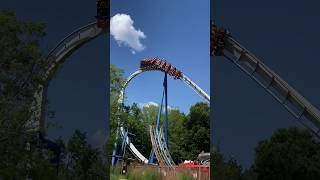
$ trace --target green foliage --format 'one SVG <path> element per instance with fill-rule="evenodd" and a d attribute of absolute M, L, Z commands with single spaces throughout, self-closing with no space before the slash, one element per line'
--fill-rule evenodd
<path fill-rule="evenodd" d="M 155 113 L 157 108 L 152 106 L 148 107 L 144 107 L 143 109 L 140 109 L 136 103 L 133 103 L 129 111 L 129 116 L 128 118 L 129 120 L 127 125 L 129 132 L 133 133 L 136 135 L 135 144 L 139 151 L 145 155 L 150 155 L 151 145 L 149 130 L 149 126 L 152 118 L 155 122 L 156 117 Z"/>
<path fill-rule="evenodd" d="M 47 65 L 44 59 L 41 51 L 39 47 L 39 42 L 45 34 L 44 31 L 45 26 L 43 23 L 35 22 L 19 22 L 16 18 L 14 13 L 10 11 L 3 11 L 0 15 L 0 70 L 0 116 L 2 121 L 8 118 L 13 118 L 8 116 L 14 113 L 25 110 L 26 106 L 28 106 L 32 100 L 33 96 L 32 96 L 41 80 L 42 69 Z"/>
<path fill-rule="evenodd" d="M 48 63 L 40 47 L 40 43 L 45 34 L 44 30 L 45 24 L 38 22 L 19 22 L 12 11 L 4 11 L 0 13 L 0 118 L 0 179 L 100 179 L 104 179 L 108 174 L 108 153 L 105 147 L 102 152 L 91 147 L 86 140 L 86 134 L 77 130 L 66 146 L 61 137 L 55 141 L 60 147 L 60 152 L 58 159 L 55 153 L 50 150 L 43 148 L 43 144 L 38 137 L 36 133 L 28 128 L 28 124 L 31 120 L 31 105 L 34 100 L 34 93 L 38 91 L 39 85 L 44 84 L 42 77 L 48 67 Z"/>
<path fill-rule="evenodd" d="M 79 130 L 75 130 L 66 147 L 63 141 L 59 138 L 55 141 L 60 145 L 61 151 L 59 162 L 58 175 L 59 179 L 73 179 L 77 180 L 96 179 L 104 179 L 108 174 L 108 170 L 109 170 L 108 166 L 107 155 L 99 150 L 92 147 L 87 142 L 86 137 L 86 133 L 82 132 Z"/>
<path fill-rule="evenodd" d="M 312 135 L 308 131 L 295 128 L 289 128 L 287 129 L 280 129 L 275 132 L 269 140 L 261 141 L 256 149 L 256 159 L 253 166 L 254 171 L 257 175 L 257 179 L 262 180 L 268 179 L 279 180 L 294 180 L 298 179 L 311 180 L 320 178 L 320 143 L 314 139 Z"/>
<path fill-rule="evenodd" d="M 251 168 L 245 170 L 242 174 L 243 180 L 257 180 L 257 175 L 254 169 L 254 166 L 249 167 Z"/>
<path fill-rule="evenodd" d="M 168 111 L 169 125 L 169 145 L 170 153 L 173 159 L 176 163 L 180 163 L 187 159 L 194 160 L 202 150 L 203 151 L 209 152 L 209 122 L 204 122 L 209 120 L 209 108 L 208 104 L 204 103 L 198 103 L 191 107 L 189 115 L 186 117 L 184 113 L 183 113 L 177 109 L 172 109 Z M 135 145 L 140 152 L 145 155 L 149 155 L 151 150 L 151 143 L 149 131 L 150 125 L 155 125 L 159 108 L 158 106 L 150 105 L 139 108 L 137 104 L 133 103 L 131 107 L 128 108 L 128 120 L 126 124 L 125 122 L 125 127 L 128 127 L 130 133 L 134 133 L 136 137 Z M 161 126 L 163 126 L 164 117 L 162 114 L 161 122 Z M 204 113 L 200 111 L 205 111 Z"/>
<path fill-rule="evenodd" d="M 183 113 L 177 109 L 173 109 L 168 112 L 169 125 L 169 143 L 170 153 L 175 163 L 180 163 L 187 159 L 182 155 L 186 155 L 185 149 L 183 149 L 184 141 L 185 141 L 184 137 L 186 132 L 186 128 L 184 126 L 184 122 L 186 121 L 186 117 L 184 113 Z M 197 157 L 193 157 L 193 159 L 195 158 Z"/>
<path fill-rule="evenodd" d="M 212 173 L 211 174 L 213 179 L 248 180 L 302 180 L 315 180 L 320 178 L 320 154 L 319 150 L 320 146 L 320 142 L 314 138 L 312 134 L 306 130 L 304 130 L 294 127 L 276 130 L 270 138 L 259 142 L 256 151 L 256 157 L 254 162 L 250 168 L 243 171 L 236 161 L 232 159 L 227 160 L 218 152 L 214 152 L 212 155 L 211 161 Z"/>
<path fill-rule="evenodd" d="M 120 69 L 111 64 L 109 68 L 110 68 L 110 106 L 108 107 L 110 111 L 109 126 L 110 131 L 109 138 L 105 147 L 104 148 L 104 152 L 107 158 L 108 165 L 109 163 L 110 165 L 112 152 L 114 147 L 114 143 L 116 142 L 116 134 L 115 132 L 117 127 L 121 124 L 125 124 L 128 119 L 128 115 L 125 111 L 125 110 L 121 108 L 121 103 L 120 105 L 118 101 L 120 93 L 124 80 L 123 73 L 124 73 L 123 69 Z"/>
<path fill-rule="evenodd" d="M 72 137 L 71 138 L 68 143 L 68 150 L 70 158 L 69 159 L 69 168 L 73 171 L 76 176 L 73 178 L 78 179 L 88 179 L 89 174 L 91 170 L 90 168 L 91 168 L 94 162 L 98 160 L 98 151 L 87 144 L 86 139 L 86 134 L 81 132 L 80 130 L 76 130 Z"/>
<path fill-rule="evenodd" d="M 161 178 L 157 178 L 157 173 L 154 169 L 150 169 L 145 171 L 143 172 L 145 173 L 140 174 L 142 173 L 137 173 L 132 170 L 128 172 L 127 177 L 128 179 L 137 180 L 156 180 Z"/>
<path fill-rule="evenodd" d="M 187 173 L 181 173 L 177 175 L 177 179 L 180 180 L 194 180 L 193 176 Z"/>
<path fill-rule="evenodd" d="M 121 91 L 124 80 L 124 79 L 123 75 L 124 71 L 123 69 L 120 69 L 115 66 L 111 64 L 110 67 L 110 98 L 111 102 L 116 102 L 118 99 L 120 91 Z"/>
<path fill-rule="evenodd" d="M 47 64 L 39 46 L 40 42 L 45 35 L 44 31 L 45 25 L 39 22 L 22 22 L 18 21 L 15 15 L 12 11 L 2 11 L 0 15 L 0 105 L 0 179 L 25 179 L 30 176 L 39 178 L 44 176 L 44 171 L 48 175 L 52 174 L 53 169 L 46 159 L 50 156 L 50 153 L 38 153 L 35 147 L 36 143 L 34 133 L 29 131 L 26 127 L 31 114 L 30 111 L 31 103 L 34 99 L 33 95 L 37 90 L 38 85 L 43 83 L 41 79 L 43 71 Z"/>
<path fill-rule="evenodd" d="M 210 108 L 208 104 L 203 102 L 201 102 L 196 104 L 190 108 L 190 112 L 185 122 L 184 121 L 183 129 L 185 132 L 183 149 L 185 149 L 184 158 L 187 159 L 193 160 L 201 151 L 208 152 L 210 151 Z"/>
<path fill-rule="evenodd" d="M 111 174 L 111 180 L 127 179 L 132 180 L 159 180 L 163 179 L 174 180 L 192 180 L 194 179 L 192 175 L 188 171 L 182 172 L 165 171 L 167 170 L 165 169 L 159 169 L 156 167 L 150 167 L 147 166 L 143 167 L 130 167 L 125 175 L 120 175 L 120 169 L 118 168 L 114 168 L 110 170 Z M 166 176 L 165 177 L 164 172 L 166 172 Z"/>
<path fill-rule="evenodd" d="M 110 124 L 111 134 L 110 132 L 111 137 L 110 142 L 109 140 L 111 146 L 115 140 L 114 136 L 115 132 L 114 131 L 118 125 L 119 120 L 127 121 L 127 115 L 124 110 L 121 107 L 120 109 L 121 105 L 118 101 L 120 92 L 121 91 L 124 80 L 123 75 L 123 70 L 118 68 L 113 65 L 110 65 Z M 121 122 L 119 123 L 123 123 L 125 122 Z"/>
<path fill-rule="evenodd" d="M 234 180 L 241 180 L 242 174 L 241 168 L 235 160 L 231 158 L 229 159 L 225 159 L 225 157 L 219 152 L 216 151 L 211 153 L 211 170 L 212 168 L 211 178 L 214 179 Z"/>

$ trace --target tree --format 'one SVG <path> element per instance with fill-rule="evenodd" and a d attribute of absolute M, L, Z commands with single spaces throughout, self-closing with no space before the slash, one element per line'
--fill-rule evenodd
<path fill-rule="evenodd" d="M 215 151 L 212 153 L 211 162 L 212 173 L 211 174 L 213 179 L 230 179 L 254 180 L 302 180 L 315 180 L 320 178 L 320 151 L 319 153 L 320 143 L 309 131 L 293 127 L 285 129 L 277 129 L 270 138 L 259 142 L 256 148 L 256 157 L 254 162 L 250 168 L 243 171 L 240 165 L 233 159 L 226 160 L 219 151 Z"/>
<path fill-rule="evenodd" d="M 286 129 L 280 129 L 275 132 L 270 139 L 261 141 L 258 145 L 256 149 L 256 158 L 254 163 L 252 167 L 257 175 L 257 180 L 265 180 L 269 179 L 278 180 L 315 180 L 320 178 L 320 143 L 314 139 L 314 137 L 308 131 L 295 128 L 290 128 Z"/>
<path fill-rule="evenodd" d="M 124 70 L 116 67 L 116 66 L 111 64 L 110 67 L 110 99 L 111 103 L 116 102 L 117 102 L 120 92 L 121 91 L 124 80 L 123 74 L 124 72 Z"/>
<path fill-rule="evenodd" d="M 31 116 L 30 107 L 34 99 L 33 95 L 37 90 L 38 84 L 43 83 L 41 78 L 47 63 L 39 46 L 39 44 L 45 34 L 44 30 L 45 26 L 42 22 L 22 22 L 18 21 L 15 15 L 12 11 L 3 11 L 0 15 L 0 106 L 0 179 L 25 179 L 28 177 L 43 177 L 41 173 L 52 174 L 52 169 L 46 158 L 47 155 L 37 153 L 38 149 L 36 147 L 37 141 L 35 132 L 28 129 L 26 125 Z M 40 174 L 39 169 L 43 170 Z"/>
<path fill-rule="evenodd" d="M 146 118 L 145 114 L 150 114 L 145 112 L 149 111 L 146 108 L 140 109 L 136 103 L 133 103 L 130 108 L 129 122 L 128 122 L 127 126 L 126 126 L 130 133 L 136 134 L 135 135 L 135 142 L 134 142 L 136 146 L 142 154 L 147 155 L 149 155 L 151 150 L 151 143 L 149 131 L 149 125 L 150 119 Z"/>
<path fill-rule="evenodd" d="M 194 160 L 202 150 L 208 152 L 209 144 L 209 109 L 208 104 L 202 103 L 198 103 L 191 107 L 188 117 L 178 109 L 169 109 L 168 113 L 169 125 L 169 145 L 170 153 L 173 159 L 176 163 L 180 163 L 184 160 L 190 159 Z M 137 103 L 133 103 L 129 109 L 127 125 L 126 123 L 124 127 L 127 127 L 130 133 L 136 134 L 136 139 L 134 143 L 136 147 L 141 153 L 148 156 L 152 148 L 151 145 L 149 130 L 150 125 L 155 126 L 159 110 L 159 106 L 153 105 L 149 105 L 142 107 L 138 107 Z M 163 113 L 160 120 L 160 127 L 163 127 L 164 117 Z"/>
<path fill-rule="evenodd" d="M 90 170 L 91 169 L 94 162 L 97 161 L 98 157 L 98 152 L 97 150 L 92 148 L 88 143 L 87 145 L 86 137 L 86 133 L 84 133 L 77 129 L 69 141 L 67 146 L 69 154 L 68 162 L 68 166 L 71 170 L 73 172 L 73 176 L 72 179 L 84 179 L 82 180 L 88 179 Z"/>
<path fill-rule="evenodd" d="M 245 180 L 257 180 L 257 173 L 255 171 L 254 166 L 251 166 L 251 167 L 245 170 L 242 174 L 242 179 Z"/>
<path fill-rule="evenodd" d="M 110 137 L 109 135 L 107 150 L 111 153 L 113 148 L 113 144 L 116 140 L 115 131 L 119 124 L 117 123 L 124 124 L 126 123 L 121 121 L 123 121 L 127 121 L 127 117 L 128 115 L 122 107 L 122 106 L 118 101 L 121 89 L 124 81 L 123 74 L 124 73 L 123 69 L 118 68 L 115 66 L 111 64 L 110 67 L 110 117 L 109 121 L 110 133 Z"/>
<path fill-rule="evenodd" d="M 30 104 L 33 100 L 33 95 L 40 82 L 43 83 L 41 79 L 43 71 L 47 65 L 39 47 L 39 43 L 45 34 L 44 30 L 45 26 L 43 23 L 37 22 L 18 22 L 14 13 L 10 11 L 3 11 L 0 16 L 0 70 L 0 112 L 1 122 L 10 123 L 5 120 L 11 120 L 15 117 L 19 117 L 19 112 L 25 112 L 30 106 Z"/>
<path fill-rule="evenodd" d="M 185 153 L 183 157 L 186 159 L 195 159 L 198 155 L 200 153 L 203 151 L 208 152 L 210 151 L 210 109 L 208 104 L 203 102 L 199 102 L 190 108 L 190 112 L 188 115 L 186 120 L 183 125 L 185 133 L 185 136 L 183 148 L 185 149 Z"/>
<path fill-rule="evenodd" d="M 231 158 L 227 160 L 219 151 L 213 151 L 211 154 L 211 179 L 215 179 L 232 180 L 241 180 L 242 178 L 242 169 L 235 159 Z"/>
<path fill-rule="evenodd" d="M 177 109 L 171 109 L 173 110 L 169 110 L 168 116 L 169 122 L 169 133 L 168 131 L 169 137 L 169 145 L 170 153 L 175 163 L 180 163 L 184 161 L 183 155 L 186 154 L 184 149 L 183 148 L 184 137 L 185 131 L 186 129 L 182 126 L 184 125 L 184 121 L 186 121 L 186 117 L 184 113 Z"/>
<path fill-rule="evenodd" d="M 56 139 L 56 143 L 60 145 L 61 153 L 59 157 L 59 167 L 57 175 L 58 179 L 73 179 L 77 180 L 96 179 L 104 179 L 109 173 L 108 163 L 104 154 L 101 154 L 101 151 L 92 147 L 91 145 L 87 143 L 86 133 L 76 129 L 66 146 L 61 138 Z"/>

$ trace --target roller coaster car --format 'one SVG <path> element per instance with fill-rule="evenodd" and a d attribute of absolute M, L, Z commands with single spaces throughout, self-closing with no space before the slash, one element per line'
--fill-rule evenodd
<path fill-rule="evenodd" d="M 140 63 L 140 68 L 157 68 L 156 64 L 159 60 L 155 58 L 149 58 L 142 60 Z"/>
<path fill-rule="evenodd" d="M 158 60 L 156 58 L 152 58 L 154 59 L 150 60 L 149 65 L 150 63 L 151 68 L 156 68 L 156 65 L 155 64 Z"/>
<path fill-rule="evenodd" d="M 140 68 L 144 69 L 145 68 L 152 68 L 153 66 L 152 67 L 153 61 L 156 61 L 153 59 L 145 59 L 141 61 L 140 64 Z"/>
<path fill-rule="evenodd" d="M 176 70 L 174 74 L 174 79 L 179 79 L 180 78 L 182 73 L 180 72 L 182 71 Z"/>
<path fill-rule="evenodd" d="M 211 30 L 210 37 L 210 55 L 214 55 L 215 44 L 214 41 L 214 32 L 215 31 Z"/>
<path fill-rule="evenodd" d="M 171 68 L 171 64 L 167 62 L 165 67 L 164 70 L 165 72 L 169 73 L 169 69 Z"/>
<path fill-rule="evenodd" d="M 161 64 L 161 60 L 156 60 L 155 65 L 158 66 Z"/>
<path fill-rule="evenodd" d="M 164 70 L 166 63 L 166 61 L 161 61 L 161 64 L 157 67 L 160 69 Z"/>
<path fill-rule="evenodd" d="M 169 70 L 168 71 L 169 75 L 174 76 L 174 72 L 176 71 L 176 68 L 172 66 L 171 66 Z"/>
<path fill-rule="evenodd" d="M 225 37 L 228 33 L 225 29 L 221 28 L 220 28 L 216 26 L 212 23 L 211 26 L 210 43 L 210 51 L 211 55 L 215 55 L 220 56 L 222 53 L 222 49 L 223 49 L 225 45 L 224 41 Z"/>
<path fill-rule="evenodd" d="M 146 66 L 146 62 L 143 60 L 141 61 L 140 62 L 140 68 L 144 68 Z"/>
<path fill-rule="evenodd" d="M 105 28 L 107 24 L 107 22 L 109 18 L 109 0 L 98 0 L 96 1 L 97 7 L 97 17 L 96 15 L 97 23 L 98 27 L 103 28 Z"/>
<path fill-rule="evenodd" d="M 172 65 L 168 62 L 167 61 L 156 58 L 148 58 L 146 59 L 142 59 L 144 60 L 140 61 L 140 68 L 143 69 L 157 69 L 167 73 L 172 76 L 176 79 L 180 78 L 182 73 L 178 70 Z"/>

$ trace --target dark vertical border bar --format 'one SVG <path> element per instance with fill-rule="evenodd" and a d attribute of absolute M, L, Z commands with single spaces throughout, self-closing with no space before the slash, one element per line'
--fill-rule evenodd
<path fill-rule="evenodd" d="M 210 31 L 209 34 L 210 32 L 210 49 L 209 47 L 210 52 L 208 52 L 210 55 L 210 98 L 211 96 L 210 101 L 210 179 L 213 179 L 214 169 L 214 164 L 213 160 L 214 150 L 214 102 L 213 104 L 214 96 L 214 80 L 213 82 L 214 74 L 214 69 L 213 56 L 211 56 L 211 54 L 213 51 L 213 39 L 211 31 L 212 30 L 211 27 L 213 19 L 213 0 L 210 0 L 210 22 L 208 22 L 209 27 Z"/>
<path fill-rule="evenodd" d="M 213 166 L 214 144 L 214 102 L 213 104 L 214 94 L 213 92 L 214 88 L 214 83 L 213 79 L 214 75 L 214 66 L 213 59 L 214 59 L 211 55 L 210 58 L 210 179 L 212 179 L 212 176 L 214 172 Z"/>
<path fill-rule="evenodd" d="M 106 53 L 105 51 L 106 59 L 106 95 L 106 124 L 107 130 L 106 145 L 105 149 L 109 147 L 109 138 L 111 137 L 110 130 L 110 34 L 109 36 L 110 28 L 110 0 L 96 0 L 97 10 L 96 20 L 97 22 L 97 26 L 104 29 L 107 33 L 106 34 L 106 49 L 105 47 Z M 111 155 L 112 149 L 107 149 L 107 155 L 106 153 L 107 158 L 107 162 L 106 177 L 103 179 L 107 180 L 110 179 L 110 173 Z"/>
<path fill-rule="evenodd" d="M 110 129 L 110 33 L 110 0 L 105 0 L 107 3 L 107 14 L 108 22 L 105 28 L 106 28 L 107 32 L 108 32 L 106 36 L 106 42 L 107 46 L 106 51 L 107 62 L 106 63 L 107 65 L 106 70 L 107 68 L 106 75 L 106 90 L 107 88 L 106 97 L 106 105 L 107 111 L 106 115 L 107 121 L 106 120 L 107 132 L 109 133 L 107 136 L 107 142 L 109 142 L 109 138 L 111 137 L 110 132 L 111 132 Z M 110 178 L 110 168 L 111 158 L 109 159 L 108 157 L 107 170 L 107 175 L 106 179 L 109 180 Z"/>

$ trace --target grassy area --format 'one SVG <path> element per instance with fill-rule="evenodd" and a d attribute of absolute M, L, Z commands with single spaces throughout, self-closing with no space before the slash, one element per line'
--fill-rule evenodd
<path fill-rule="evenodd" d="M 111 170 L 111 180 L 118 180 L 122 179 L 135 180 L 160 180 L 164 179 L 169 180 L 192 180 L 194 179 L 190 174 L 182 172 L 178 173 L 174 173 L 171 171 L 164 173 L 157 168 L 153 168 L 147 167 L 143 168 L 139 167 L 141 168 L 129 168 L 126 174 L 125 175 L 121 175 L 120 173 L 120 169 L 116 168 Z"/>

